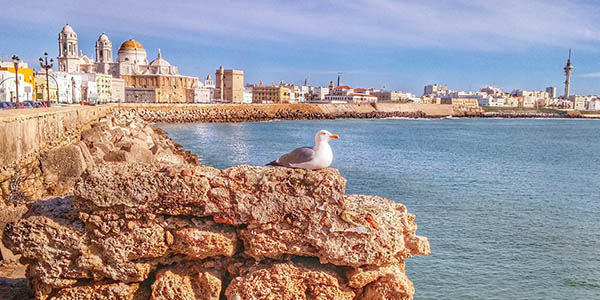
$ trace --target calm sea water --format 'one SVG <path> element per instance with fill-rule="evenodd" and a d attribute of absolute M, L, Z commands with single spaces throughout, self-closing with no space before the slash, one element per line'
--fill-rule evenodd
<path fill-rule="evenodd" d="M 347 192 L 379 195 L 405 204 L 417 217 L 418 234 L 429 237 L 432 250 L 430 257 L 418 256 L 407 260 L 407 274 L 416 287 L 415 299 L 600 299 L 600 121 L 589 120 L 485 119 L 457 119 L 453 120 L 365 120 L 281 121 L 258 123 L 218 124 L 159 124 L 175 141 L 199 156 L 203 164 L 224 168 L 239 164 L 263 165 L 297 146 L 312 145 L 314 133 L 323 128 L 340 135 L 340 139 L 331 142 L 334 152 L 334 164 L 348 180 Z"/>

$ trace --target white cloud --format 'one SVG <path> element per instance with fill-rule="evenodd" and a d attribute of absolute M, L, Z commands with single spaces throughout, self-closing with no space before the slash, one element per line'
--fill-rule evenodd
<path fill-rule="evenodd" d="M 593 72 L 591 73 L 586 73 L 577 75 L 576 77 L 587 78 L 600 78 L 600 72 Z"/>
<path fill-rule="evenodd" d="M 21 2 L 25 7 L 10 6 L 3 16 L 10 19 L 13 14 L 21 17 L 23 10 L 36 17 L 28 21 L 59 26 L 67 21 L 77 28 L 97 29 L 98 33 L 106 31 L 171 38 L 181 40 L 209 40 L 217 43 L 225 41 L 231 46 L 236 40 L 294 44 L 312 43 L 320 47 L 356 47 L 356 51 L 360 51 L 360 47 L 384 48 L 389 47 L 475 49 L 498 50 L 536 46 L 597 47 L 600 41 L 599 7 L 582 1 L 538 0 L 492 0 L 480 1 L 462 0 L 442 1 L 424 0 L 418 1 L 366 0 L 292 1 L 251 1 L 229 0 L 204 2 L 189 0 L 177 1 L 137 0 L 129 1 L 107 0 L 99 7 L 97 2 L 56 0 L 48 3 Z"/>

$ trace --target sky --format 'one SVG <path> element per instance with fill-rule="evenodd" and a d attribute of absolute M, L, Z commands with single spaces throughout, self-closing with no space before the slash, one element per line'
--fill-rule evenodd
<path fill-rule="evenodd" d="M 4 22 L 0 29 L 0 59 L 5 60 L 16 54 L 35 68 L 39 68 L 38 58 L 46 51 L 54 58 L 58 55 L 58 34 L 65 24 L 70 24 L 78 34 L 79 47 L 87 56 L 95 58 L 95 42 L 103 31 L 112 40 L 115 60 L 118 48 L 126 39 L 135 39 L 145 47 L 149 60 L 155 59 L 159 47 L 164 59 L 177 66 L 181 74 L 204 78 L 222 65 L 227 69 L 244 69 L 246 83 L 284 82 L 299 84 L 308 78 L 310 85 L 326 85 L 342 71 L 342 83 L 353 87 L 382 88 L 422 94 L 424 85 L 435 83 L 445 84 L 455 90 L 477 90 L 484 86 L 493 85 L 508 91 L 515 89 L 541 90 L 554 85 L 559 92 L 563 89 L 564 71 L 569 48 L 573 49 L 572 62 L 575 68 L 572 74 L 571 93 L 600 95 L 600 1 L 558 0 L 412 0 L 402 1 L 380 0 L 307 0 L 299 1 L 273 0 L 239 1 L 228 0 L 212 1 L 174 0 L 34 1 L 0 0 Z"/>

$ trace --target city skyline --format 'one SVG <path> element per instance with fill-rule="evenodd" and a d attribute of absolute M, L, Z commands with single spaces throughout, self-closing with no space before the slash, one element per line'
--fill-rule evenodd
<path fill-rule="evenodd" d="M 101 12 L 92 3 L 73 4 L 58 0 L 50 6 L 37 3 L 6 5 L 8 21 L 1 30 L 3 41 L 0 57 L 4 59 L 16 54 L 37 69 L 37 61 L 44 51 L 57 57 L 56 41 L 58 32 L 67 22 L 75 28 L 79 36 L 80 49 L 90 57 L 94 56 L 94 42 L 103 31 L 117 44 L 131 38 L 140 41 L 152 56 L 159 48 L 183 73 L 203 78 L 221 65 L 244 70 L 247 83 L 284 81 L 297 84 L 308 78 L 311 85 L 325 85 L 331 80 L 336 80 L 338 72 L 344 72 L 343 83 L 354 86 L 402 90 L 420 95 L 424 85 L 438 82 L 457 90 L 477 90 L 481 87 L 491 85 L 506 89 L 544 90 L 548 85 L 561 88 L 564 81 L 564 68 L 569 48 L 573 48 L 571 94 L 600 94 L 600 22 L 594 19 L 600 6 L 581 1 L 488 1 L 484 4 L 472 4 L 466 1 L 425 1 L 419 4 L 377 1 L 347 3 L 334 1 L 295 4 L 261 1 L 251 4 L 228 0 L 226 4 L 186 2 L 171 4 L 155 1 L 130 1 L 125 4 L 109 0 Z M 36 18 L 21 18 L 30 13 Z M 152 19 L 158 9 L 162 14 Z M 20 15 L 19 23 L 13 22 Z"/>

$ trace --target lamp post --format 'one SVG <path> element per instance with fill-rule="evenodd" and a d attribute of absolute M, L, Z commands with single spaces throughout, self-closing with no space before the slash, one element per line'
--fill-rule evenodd
<path fill-rule="evenodd" d="M 19 80 L 18 72 L 19 64 L 20 60 L 18 56 L 14 55 L 13 55 L 12 59 L 14 64 L 15 74 L 16 95 L 15 104 L 17 104 L 19 103 L 19 86 L 18 88 Z"/>
<path fill-rule="evenodd" d="M 73 104 L 77 103 L 75 101 L 75 82 L 74 77 L 71 77 L 72 89 L 72 104 Z"/>
<path fill-rule="evenodd" d="M 53 59 L 50 59 L 50 63 L 48 63 L 48 53 L 44 53 L 44 55 L 45 59 L 40 58 L 39 60 L 40 64 L 41 67 L 46 70 L 46 78 L 47 96 L 48 106 L 50 105 L 49 82 L 49 68 L 50 70 L 53 66 Z"/>

